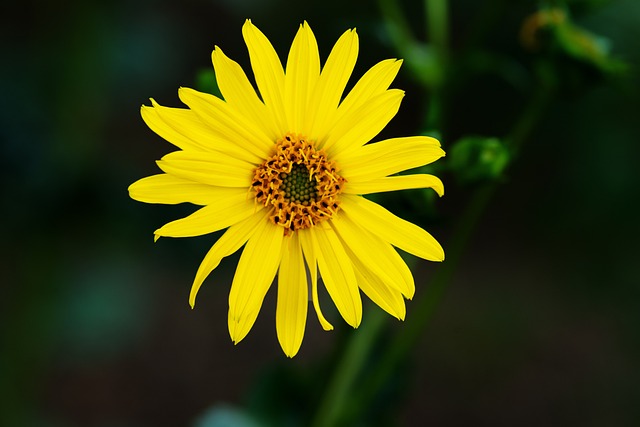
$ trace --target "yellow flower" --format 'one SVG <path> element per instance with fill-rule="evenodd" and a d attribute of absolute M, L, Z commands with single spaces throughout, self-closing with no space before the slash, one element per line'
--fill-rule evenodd
<path fill-rule="evenodd" d="M 318 273 L 343 319 L 354 328 L 360 324 L 362 313 L 360 290 L 391 315 L 404 320 L 405 312 L 404 298 L 412 298 L 415 289 L 412 274 L 394 247 L 428 260 L 442 261 L 445 253 L 437 241 L 424 230 L 364 198 L 362 194 L 418 188 L 432 188 L 442 196 L 443 184 L 436 176 L 421 174 L 392 176 L 398 172 L 428 164 L 445 155 L 437 140 L 423 136 L 396 138 L 368 144 L 397 113 L 404 91 L 388 88 L 402 63 L 391 58 L 374 65 L 341 100 L 358 55 L 358 37 L 354 29 L 346 31 L 337 41 L 321 71 L 317 42 L 307 22 L 300 26 L 291 47 L 285 70 L 269 40 L 248 19 L 241 30 L 248 48 L 259 97 L 241 67 L 216 46 L 211 56 L 223 99 L 187 88 L 179 88 L 179 97 L 188 108 L 168 108 L 151 101 L 153 106 L 140 109 L 143 119 L 153 131 L 179 148 L 156 163 L 164 173 L 140 179 L 129 187 L 130 197 L 141 202 L 172 204 L 187 202 L 204 207 L 187 217 L 169 223 L 155 231 L 155 238 L 196 236 L 227 229 L 208 252 L 198 270 L 190 294 L 191 307 L 204 280 L 224 259 L 244 246 L 232 283 L 229 298 L 228 328 L 234 344 L 242 340 L 253 326 L 266 294 L 277 272 L 276 326 L 278 339 L 286 355 L 293 358 L 301 346 L 310 298 L 323 329 L 330 330 L 333 326 L 323 317 L 318 300 Z M 312 283 L 307 284 L 307 269 Z"/>

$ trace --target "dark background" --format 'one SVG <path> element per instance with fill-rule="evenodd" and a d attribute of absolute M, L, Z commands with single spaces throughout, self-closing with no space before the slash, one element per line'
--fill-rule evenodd
<path fill-rule="evenodd" d="M 152 230 L 193 210 L 188 206 L 153 206 L 129 200 L 126 187 L 137 179 L 157 172 L 154 161 L 173 149 L 145 126 L 138 110 L 151 96 L 164 105 L 179 106 L 178 86 L 198 87 L 199 72 L 210 67 L 210 53 L 215 43 L 248 70 L 249 62 L 240 31 L 245 18 L 252 18 L 284 58 L 299 23 L 306 18 L 315 32 L 323 60 L 342 31 L 356 26 L 361 39 L 356 77 L 381 59 L 398 56 L 387 41 L 376 2 L 327 0 L 323 2 L 265 1 L 115 1 L 106 2 L 28 3 L 3 6 L 0 117 L 3 238 L 0 245 L 0 424 L 13 426 L 190 426 L 213 405 L 245 406 L 260 380 L 282 366 L 301 373 L 330 356 L 346 331 L 335 310 L 326 309 L 338 331 L 323 333 L 311 311 L 301 353 L 287 361 L 275 335 L 275 293 L 270 291 L 253 331 L 236 347 L 227 333 L 227 296 L 237 256 L 231 257 L 206 281 L 193 312 L 186 301 L 195 270 L 216 236 L 153 242 Z M 614 426 L 640 424 L 640 268 L 638 244 L 640 113 L 637 65 L 640 59 L 640 3 L 633 0 L 568 2 L 575 22 L 611 40 L 613 53 L 632 65 L 626 78 L 593 81 L 557 95 L 515 159 L 477 229 L 445 297 L 407 365 L 404 392 L 393 401 L 395 425 L 547 425 Z M 504 136 L 524 103 L 522 95 L 492 73 L 477 75 L 451 95 L 452 111 L 442 132 L 444 149 L 464 134 Z M 516 37 L 523 19 L 534 11 L 538 2 L 451 0 L 452 50 L 462 49 L 475 20 L 482 19 L 489 25 L 480 47 L 509 55 L 526 70 L 530 61 Z M 426 95 L 403 68 L 393 86 L 407 90 L 403 106 L 384 135 L 404 136 L 418 133 Z M 472 191 L 444 173 L 446 196 L 436 203 L 441 218 L 429 228 L 446 249 L 452 225 Z M 418 299 L 438 265 L 420 262 L 415 269 Z M 423 14 L 421 2 L 402 1 L 418 33 Z M 376 307 L 366 305 L 363 322 Z"/>

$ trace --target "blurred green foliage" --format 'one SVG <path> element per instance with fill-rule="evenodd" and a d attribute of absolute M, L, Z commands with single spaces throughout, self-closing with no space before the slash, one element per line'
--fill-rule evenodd
<path fill-rule="evenodd" d="M 505 169 L 509 163 L 510 156 L 509 152 L 503 143 L 497 138 L 475 137 L 466 137 L 455 142 L 455 143 L 449 151 L 448 160 L 448 165 L 452 172 L 459 181 L 463 183 L 469 183 L 482 181 L 493 180 L 501 177 Z"/>

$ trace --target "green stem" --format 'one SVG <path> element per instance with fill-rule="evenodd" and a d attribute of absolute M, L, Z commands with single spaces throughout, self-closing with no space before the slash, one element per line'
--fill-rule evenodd
<path fill-rule="evenodd" d="M 548 64 L 542 62 L 537 65 L 536 71 L 539 83 L 533 93 L 529 102 L 525 108 L 519 119 L 505 139 L 505 144 L 510 150 L 513 156 L 517 155 L 522 145 L 537 123 L 555 93 L 556 84 L 554 72 Z"/>
<path fill-rule="evenodd" d="M 408 47 L 413 46 L 416 42 L 415 38 L 410 29 L 410 26 L 396 0 L 380 0 L 378 1 L 386 31 L 390 38 L 390 39 L 398 53 L 402 55 L 406 52 Z"/>
<path fill-rule="evenodd" d="M 444 60 L 448 54 L 449 40 L 449 25 L 448 0 L 425 0 L 425 6 L 428 40 L 437 52 L 441 60 Z"/>
<path fill-rule="evenodd" d="M 381 310 L 374 309 L 370 312 L 368 317 L 358 330 L 352 332 L 352 337 L 348 343 L 339 364 L 335 370 L 327 386 L 312 426 L 317 427 L 332 427 L 341 424 L 341 418 L 346 411 L 345 406 L 349 399 L 349 393 L 354 387 L 355 382 L 359 375 L 370 350 L 374 344 L 375 339 L 386 322 L 387 315 Z"/>
<path fill-rule="evenodd" d="M 424 125 L 424 129 L 429 132 L 436 130 L 442 130 L 444 127 L 445 96 L 444 91 L 446 80 L 449 58 L 449 23 L 448 0 L 424 0 L 425 18 L 425 23 L 428 41 L 432 48 L 435 54 L 435 67 L 437 76 L 429 87 L 425 85 L 425 89 L 429 91 L 429 105 Z"/>

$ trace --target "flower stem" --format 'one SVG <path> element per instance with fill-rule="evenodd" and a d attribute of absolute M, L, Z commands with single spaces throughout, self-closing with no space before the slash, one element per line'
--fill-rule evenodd
<path fill-rule="evenodd" d="M 396 50 L 402 55 L 407 49 L 415 44 L 416 40 L 412 33 L 408 22 L 396 0 L 378 0 L 379 6 L 387 34 L 388 34 L 391 42 Z"/>
<path fill-rule="evenodd" d="M 535 90 L 534 90 L 528 103 L 519 119 L 513 127 L 511 131 L 505 138 L 505 144 L 514 156 L 517 155 L 522 145 L 537 123 L 549 104 L 554 95 L 557 83 L 554 73 L 549 64 L 543 62 L 537 63 L 536 72 L 538 84 Z"/>
<path fill-rule="evenodd" d="M 425 119 L 424 128 L 427 132 L 431 132 L 443 129 L 445 105 L 445 90 L 447 71 L 449 60 L 449 23 L 448 0 L 424 0 L 425 22 L 427 39 L 435 54 L 435 65 L 438 77 L 429 88 L 425 84 L 425 89 L 429 91 L 429 102 L 427 112 Z"/>
<path fill-rule="evenodd" d="M 349 399 L 349 395 L 369 353 L 380 331 L 386 323 L 386 314 L 381 310 L 371 310 L 367 319 L 358 330 L 352 332 L 352 337 L 348 343 L 341 360 L 327 386 L 312 426 L 317 427 L 332 427 L 338 425 L 342 425 L 341 420 L 346 411 L 345 406 Z"/>
<path fill-rule="evenodd" d="M 429 41 L 437 52 L 441 60 L 445 59 L 448 54 L 449 34 L 448 23 L 449 25 L 448 6 L 448 0 L 424 0 L 427 26 L 427 35 Z"/>

